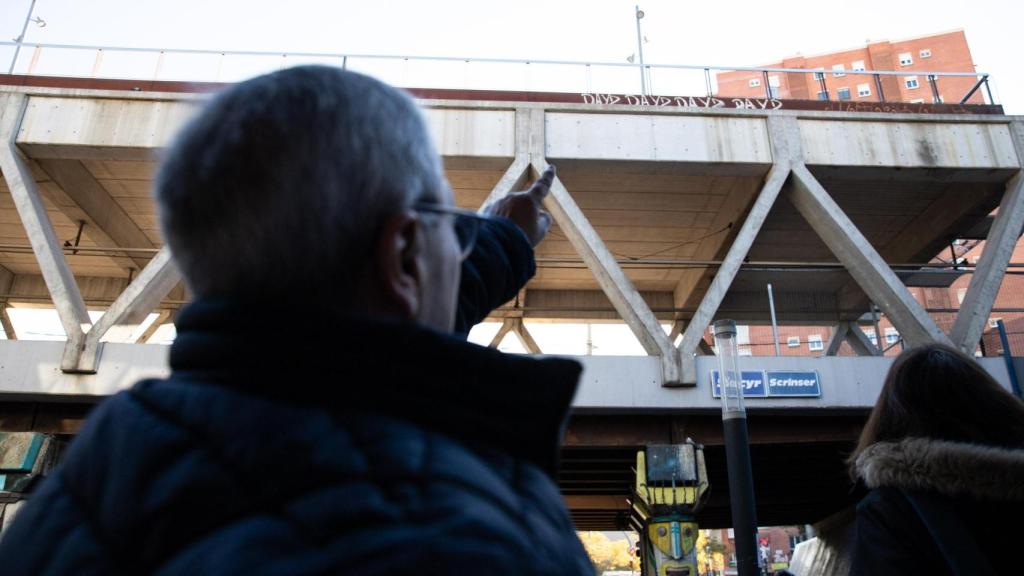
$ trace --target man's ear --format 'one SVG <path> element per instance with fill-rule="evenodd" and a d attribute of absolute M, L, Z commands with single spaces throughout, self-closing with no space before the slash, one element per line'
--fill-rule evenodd
<path fill-rule="evenodd" d="M 375 263 L 382 290 L 382 299 L 404 319 L 415 319 L 420 312 L 423 275 L 422 262 L 420 256 L 422 248 L 422 222 L 413 211 L 404 211 L 387 219 L 378 237 Z"/>

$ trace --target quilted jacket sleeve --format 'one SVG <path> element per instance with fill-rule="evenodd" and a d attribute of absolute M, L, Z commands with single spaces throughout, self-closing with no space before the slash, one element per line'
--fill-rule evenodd
<path fill-rule="evenodd" d="M 470 329 L 485 318 L 491 311 L 512 299 L 535 273 L 536 269 L 533 247 L 515 223 L 506 218 L 494 217 L 481 224 L 474 250 L 464 262 L 462 268 L 455 329 L 458 334 L 467 335 Z"/>
<path fill-rule="evenodd" d="M 23 506 L 15 520 L 0 537 L 0 563 L 3 574 L 10 576 L 30 576 L 116 574 L 117 570 L 108 563 L 104 547 L 96 536 L 87 513 L 79 504 L 68 489 L 60 473 L 54 473 L 45 480 Z"/>

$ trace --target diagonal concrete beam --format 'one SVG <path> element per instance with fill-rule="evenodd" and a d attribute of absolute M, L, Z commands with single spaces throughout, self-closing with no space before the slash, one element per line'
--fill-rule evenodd
<path fill-rule="evenodd" d="M 23 94 L 8 93 L 0 95 L 0 169 L 8 185 L 12 197 L 68 339 L 61 363 L 62 369 L 73 369 L 77 363 L 77 358 L 84 345 L 86 332 L 92 325 L 83 299 L 63 253 L 62 249 L 26 161 L 16 146 L 15 140 L 27 106 L 27 96 Z"/>
<path fill-rule="evenodd" d="M 789 190 L 789 199 L 822 240 L 850 273 L 872 301 L 876 302 L 900 332 L 913 344 L 934 341 L 948 344 L 949 340 L 923 308 L 914 298 L 866 238 L 839 207 L 801 161 L 793 165 L 793 185 Z"/>
<path fill-rule="evenodd" d="M 503 322 L 498 331 L 487 346 L 491 348 L 497 348 L 509 333 L 513 330 L 514 326 L 513 318 L 506 318 Z"/>
<path fill-rule="evenodd" d="M 828 344 L 821 355 L 823 357 L 836 356 L 843 342 L 845 342 L 849 331 L 849 322 L 840 322 L 832 327 L 832 333 Z"/>
<path fill-rule="evenodd" d="M 74 221 L 84 221 L 87 225 L 83 232 L 100 246 L 113 247 L 156 248 L 149 238 L 79 160 L 39 159 L 35 162 L 53 181 L 59 189 L 47 188 L 43 192 L 48 195 L 55 205 Z M 129 259 L 138 271 L 147 265 L 147 259 L 129 256 Z"/>
<path fill-rule="evenodd" d="M 479 212 L 483 212 L 488 205 L 514 191 L 522 189 L 529 178 L 530 163 L 529 159 L 530 137 L 530 110 L 520 108 L 515 111 L 515 156 L 512 163 L 499 180 L 479 208 Z"/>
<path fill-rule="evenodd" d="M 665 386 L 679 385 L 681 376 L 678 354 L 656 317 L 635 287 L 619 266 L 615 259 L 557 176 L 545 201 L 545 206 L 555 222 L 585 263 L 617 312 L 630 328 L 648 354 L 660 357 L 663 371 L 663 382 Z M 543 158 L 533 158 L 533 167 L 540 174 L 549 166 Z"/>
<path fill-rule="evenodd" d="M 1002 283 L 1003 278 L 1017 242 L 1021 228 L 1024 224 L 1024 169 L 1012 177 L 1008 183 L 997 214 L 987 237 L 983 251 L 972 278 L 951 332 L 951 338 L 956 346 L 966 353 L 973 354 L 982 335 Z M 1024 121 L 1016 120 L 1011 123 L 1011 133 L 1020 163 L 1024 168 Z"/>
<path fill-rule="evenodd" d="M 180 281 L 180 275 L 172 259 L 169 247 L 164 246 L 113 303 L 87 334 L 82 352 L 78 356 L 74 367 L 65 369 L 66 372 L 83 373 L 96 373 L 101 349 L 101 340 L 111 329 L 125 324 L 126 320 L 149 313 Z M 132 321 L 131 326 L 137 325 L 138 321 Z"/>
<path fill-rule="evenodd" d="M 513 331 L 518 338 L 525 349 L 532 354 L 541 354 L 542 352 L 539 346 L 534 339 L 521 318 L 512 319 L 514 324 Z"/>
<path fill-rule="evenodd" d="M 796 127 L 794 118 L 769 117 L 767 121 L 775 162 L 765 178 L 765 182 L 747 217 L 736 236 L 705 295 L 686 328 L 678 349 L 681 357 L 684 382 L 696 385 L 697 381 L 695 351 L 714 315 L 717 311 L 777 198 L 790 173 L 789 142 Z"/>
<path fill-rule="evenodd" d="M 856 323 L 849 322 L 846 340 L 851 346 L 858 356 L 882 356 L 882 351 L 876 343 L 872 343 L 870 339 Z M 876 333 L 876 342 L 880 340 L 880 335 Z"/>

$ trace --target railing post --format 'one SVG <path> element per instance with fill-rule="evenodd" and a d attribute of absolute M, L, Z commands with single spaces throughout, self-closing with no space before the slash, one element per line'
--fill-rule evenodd
<path fill-rule="evenodd" d="M 710 71 L 708 68 L 704 68 L 705 79 L 706 83 L 706 88 L 707 96 L 710 97 L 713 95 L 712 84 L 711 82 Z"/>
<path fill-rule="evenodd" d="M 764 86 L 766 97 L 766 99 L 770 100 L 772 99 L 771 90 L 769 84 L 769 77 L 767 71 L 762 71 L 763 78 L 764 82 Z"/>
<path fill-rule="evenodd" d="M 821 89 L 821 91 L 825 96 L 824 100 L 827 101 L 829 100 L 829 94 L 827 88 L 825 77 L 826 73 L 821 71 L 819 78 L 819 82 Z"/>
<path fill-rule="evenodd" d="M 937 86 L 937 80 L 935 75 L 928 75 L 927 78 L 932 90 L 933 100 L 934 103 L 939 103 L 943 101 L 939 93 Z"/>
<path fill-rule="evenodd" d="M 878 96 L 880 102 L 885 102 L 885 98 L 883 86 L 881 81 L 881 77 L 878 73 L 873 75 L 875 81 L 876 89 Z"/>

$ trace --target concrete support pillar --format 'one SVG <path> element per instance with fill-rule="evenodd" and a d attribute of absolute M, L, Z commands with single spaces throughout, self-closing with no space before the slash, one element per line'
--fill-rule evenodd
<path fill-rule="evenodd" d="M 918 302 L 914 298 L 870 243 L 832 199 L 803 163 L 799 162 L 793 165 L 793 184 L 789 196 L 791 202 L 858 283 L 872 301 L 876 303 L 901 333 L 913 344 L 933 341 L 949 343 L 948 339 Z"/>
<path fill-rule="evenodd" d="M 65 332 L 68 338 L 61 364 L 62 370 L 74 371 L 78 356 L 84 348 L 87 331 L 91 328 L 91 322 L 83 299 L 68 265 L 32 175 L 24 158 L 16 146 L 15 139 L 24 116 L 28 98 L 25 94 L 7 93 L 0 96 L 0 169 L 8 185 L 13 200 Z"/>
<path fill-rule="evenodd" d="M 985 328 L 1024 222 L 1024 171 L 1020 171 L 1009 180 L 997 214 L 987 237 L 983 252 L 975 270 L 951 332 L 951 338 L 956 346 L 966 353 L 973 354 Z M 1024 167 L 1024 121 L 1016 120 L 1010 124 L 1011 134 L 1021 166 Z"/>
<path fill-rule="evenodd" d="M 698 308 L 683 334 L 683 339 L 679 346 L 682 366 L 682 380 L 687 384 L 696 385 L 697 379 L 695 355 L 697 347 L 702 340 L 704 333 L 719 307 L 790 173 L 789 141 L 797 129 L 795 118 L 769 117 L 767 121 L 772 147 L 774 164 L 766 176 L 764 185 Z"/>
<path fill-rule="evenodd" d="M 101 349 L 101 340 L 111 329 L 124 323 L 132 318 L 131 327 L 139 323 L 133 319 L 149 313 L 182 279 L 172 259 L 169 247 L 164 246 L 120 295 L 87 334 L 84 347 L 74 367 L 65 371 L 84 373 L 96 373 Z"/>
<path fill-rule="evenodd" d="M 529 177 L 530 163 L 529 159 L 530 133 L 530 119 L 531 109 L 516 109 L 515 116 L 515 156 L 512 163 L 499 180 L 481 205 L 478 211 L 482 212 L 486 206 L 514 191 L 523 189 Z"/>

